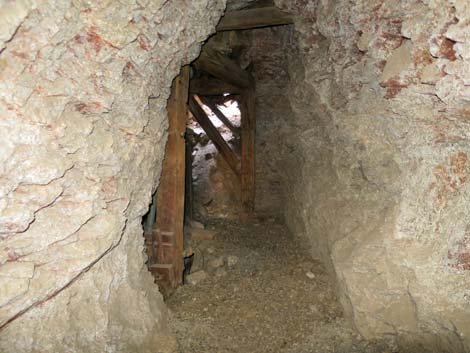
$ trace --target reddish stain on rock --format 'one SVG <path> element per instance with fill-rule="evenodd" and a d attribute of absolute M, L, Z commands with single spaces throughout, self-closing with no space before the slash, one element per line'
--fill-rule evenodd
<path fill-rule="evenodd" d="M 23 52 L 20 52 L 13 50 L 10 52 L 16 57 L 26 60 L 28 59 L 28 55 L 27 54 Z"/>
<path fill-rule="evenodd" d="M 400 34 L 396 34 L 388 32 L 382 32 L 379 37 L 383 40 L 376 43 L 378 43 L 377 47 L 389 50 L 392 50 L 397 48 L 400 47 L 404 40 L 404 39 Z"/>
<path fill-rule="evenodd" d="M 148 41 L 145 37 L 141 36 L 139 36 L 138 39 L 138 41 L 140 48 L 146 51 L 149 51 L 151 49 L 149 45 Z"/>
<path fill-rule="evenodd" d="M 454 111 L 453 112 L 453 116 L 461 121 L 470 122 L 470 109 L 466 109 L 464 108 L 462 109 L 458 109 Z"/>
<path fill-rule="evenodd" d="M 456 53 L 453 47 L 455 43 L 447 38 L 442 41 L 440 49 L 440 52 L 442 56 L 454 62 L 457 58 Z"/>
<path fill-rule="evenodd" d="M 466 233 L 462 239 L 455 244 L 453 249 L 448 251 L 448 258 L 450 267 L 460 271 L 470 271 L 470 227 L 467 225 Z"/>
<path fill-rule="evenodd" d="M 403 18 L 395 18 L 390 20 L 390 25 L 394 27 L 398 33 L 400 33 L 402 28 Z"/>
<path fill-rule="evenodd" d="M 79 34 L 75 35 L 74 39 L 77 44 L 83 44 L 85 42 L 85 38 Z"/>
<path fill-rule="evenodd" d="M 12 250 L 7 253 L 8 258 L 8 262 L 11 262 L 16 261 L 22 257 L 22 256 L 17 253 L 13 250 Z"/>
<path fill-rule="evenodd" d="M 438 165 L 435 170 L 434 175 L 436 179 L 436 183 L 431 185 L 430 189 L 434 189 L 435 186 L 437 186 L 436 201 L 435 201 L 438 208 L 446 208 L 448 200 L 448 195 L 451 191 L 450 185 L 451 183 L 451 179 L 445 167 L 441 165 Z"/>
<path fill-rule="evenodd" d="M 96 102 L 92 102 L 90 103 L 78 103 L 74 105 L 75 110 L 85 115 L 85 114 L 96 113 L 101 112 L 103 107 L 100 103 Z"/>
<path fill-rule="evenodd" d="M 431 64 L 434 60 L 429 51 L 421 49 L 414 51 L 414 64 L 417 66 L 425 66 Z"/>
<path fill-rule="evenodd" d="M 395 98 L 400 91 L 404 88 L 408 87 L 407 83 L 402 83 L 395 79 L 391 79 L 379 85 L 387 89 L 385 96 L 386 99 L 391 99 Z"/>
<path fill-rule="evenodd" d="M 466 170 L 467 156 L 464 152 L 459 152 L 458 154 L 451 157 L 451 169 L 454 174 L 458 179 L 460 182 L 460 184 L 464 184 L 467 180 L 466 175 Z"/>
<path fill-rule="evenodd" d="M 137 75 L 139 75 L 137 69 L 133 63 L 129 61 L 130 62 L 127 62 L 122 71 L 123 77 L 129 77 Z"/>
<path fill-rule="evenodd" d="M 455 42 L 447 38 L 443 37 L 438 37 L 440 38 L 433 38 L 433 43 L 436 44 L 439 49 L 437 53 L 436 52 L 437 57 L 444 58 L 445 58 L 451 61 L 455 61 L 457 58 L 456 53 L 453 47 L 455 43 Z"/>
<path fill-rule="evenodd" d="M 434 173 L 436 179 L 436 183 L 431 184 L 430 190 L 437 189 L 435 201 L 438 208 L 442 209 L 447 206 L 449 198 L 458 191 L 466 184 L 467 178 L 466 176 L 467 172 L 467 156 L 465 152 L 460 152 L 450 157 L 450 168 L 441 165 L 437 166 Z"/>
<path fill-rule="evenodd" d="M 101 37 L 96 33 L 93 31 L 91 31 L 87 33 L 87 41 L 91 44 L 94 49 L 96 53 L 99 53 L 104 45 L 105 45 L 105 43 Z"/>
<path fill-rule="evenodd" d="M 387 63 L 387 61 L 385 60 L 381 60 L 379 61 L 375 64 L 378 69 L 379 69 L 382 73 Z"/>

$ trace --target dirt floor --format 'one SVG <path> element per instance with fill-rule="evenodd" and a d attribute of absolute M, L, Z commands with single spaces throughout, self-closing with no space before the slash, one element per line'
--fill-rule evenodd
<path fill-rule="evenodd" d="M 295 353 L 391 352 L 396 351 L 383 344 L 369 343 L 361 338 L 348 326 L 334 292 L 333 282 L 320 263 L 309 257 L 306 246 L 297 246 L 300 242 L 291 236 L 285 226 L 273 219 L 266 219 L 247 226 L 227 221 L 211 221 L 201 237 L 211 238 L 215 233 L 215 238 L 211 240 L 201 240 L 193 239 L 191 244 L 195 254 L 192 273 L 187 279 L 188 284 L 181 288 L 166 301 L 172 312 L 171 326 L 177 337 L 181 353 L 218 353 L 233 352 L 254 353 L 258 352 Z"/>

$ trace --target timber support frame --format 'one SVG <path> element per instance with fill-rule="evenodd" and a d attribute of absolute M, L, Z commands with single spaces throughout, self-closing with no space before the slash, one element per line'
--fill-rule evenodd
<path fill-rule="evenodd" d="M 213 49 L 204 50 L 194 64 L 195 68 L 213 77 L 211 80 L 207 75 L 194 81 L 190 86 L 191 96 L 189 102 L 189 109 L 195 118 L 216 146 L 235 174 L 239 177 L 241 201 L 240 218 L 241 222 L 248 222 L 253 218 L 255 198 L 255 130 L 256 126 L 255 97 L 255 85 L 253 76 L 247 71 L 242 69 L 236 62 L 225 55 Z M 239 134 L 241 141 L 241 155 L 239 160 L 211 122 L 201 106 L 205 103 L 208 107 L 233 133 Z M 237 128 L 228 120 L 218 108 L 216 101 L 224 98 L 226 94 L 232 95 L 230 99 L 238 100 L 241 116 L 241 127 Z M 223 25 L 229 27 L 228 22 L 235 14 L 229 12 L 219 26 Z M 292 23 L 283 13 L 276 9 L 276 14 L 284 16 L 280 22 Z M 197 94 L 209 96 L 202 101 Z M 248 10 L 250 14 L 259 12 Z"/>
<path fill-rule="evenodd" d="M 159 187 L 157 191 L 156 204 L 157 211 L 156 220 L 151 233 L 151 239 L 146 242 L 150 245 L 149 256 L 149 269 L 155 277 L 162 293 L 166 296 L 182 283 L 183 263 L 183 241 L 185 186 L 185 154 L 186 150 L 185 137 L 187 118 L 187 105 L 189 86 L 189 66 L 184 66 L 181 71 L 180 75 L 176 77 L 173 83 L 171 95 L 168 101 L 167 106 L 169 124 L 168 136 Z"/>

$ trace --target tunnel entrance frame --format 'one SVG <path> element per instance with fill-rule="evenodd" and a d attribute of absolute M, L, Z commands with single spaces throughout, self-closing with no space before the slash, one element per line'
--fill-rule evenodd
<path fill-rule="evenodd" d="M 167 106 L 169 126 L 167 143 L 160 181 L 156 197 L 156 219 L 150 231 L 145 233 L 147 253 L 149 257 L 148 266 L 164 296 L 171 294 L 176 288 L 182 284 L 184 267 L 183 263 L 184 243 L 185 201 L 187 162 L 185 134 L 189 113 L 195 118 L 240 180 L 241 207 L 240 220 L 245 224 L 253 218 L 255 199 L 255 135 L 256 119 L 255 80 L 249 72 L 241 68 L 238 63 L 222 53 L 210 49 L 202 51 L 198 59 L 192 64 L 195 69 L 205 73 L 204 77 L 196 80 L 190 80 L 190 66 L 185 66 L 174 80 L 170 97 Z M 243 30 L 280 25 L 293 24 L 292 18 L 275 6 L 228 12 L 223 16 L 216 31 Z M 239 156 L 232 150 L 202 108 L 205 103 L 213 112 L 229 129 L 240 134 L 241 142 L 241 152 Z M 241 118 L 241 128 L 237 132 L 228 119 L 217 107 L 213 99 L 223 99 L 227 93 L 239 103 Z"/>

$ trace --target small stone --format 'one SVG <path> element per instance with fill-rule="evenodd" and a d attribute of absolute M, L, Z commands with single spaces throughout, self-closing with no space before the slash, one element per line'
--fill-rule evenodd
<path fill-rule="evenodd" d="M 198 229 L 205 229 L 205 225 L 204 224 L 200 222 L 195 220 L 192 220 L 189 222 L 189 226 L 190 224 L 191 228 Z"/>
<path fill-rule="evenodd" d="M 193 255 L 194 253 L 193 249 L 191 248 L 193 247 L 189 247 L 183 250 L 183 257 L 189 257 Z"/>
<path fill-rule="evenodd" d="M 237 256 L 231 255 L 227 257 L 227 263 L 228 267 L 233 267 L 237 264 L 239 259 L 238 258 Z"/>
<path fill-rule="evenodd" d="M 208 247 L 206 250 L 207 254 L 208 254 L 210 255 L 215 253 L 215 249 L 212 247 Z"/>
<path fill-rule="evenodd" d="M 223 257 L 219 257 L 214 259 L 210 261 L 209 260 L 208 266 L 214 269 L 219 268 L 224 266 L 224 259 Z"/>
<path fill-rule="evenodd" d="M 310 279 L 314 279 L 316 277 L 315 274 L 309 271 L 309 272 L 306 273 L 306 276 Z"/>
<path fill-rule="evenodd" d="M 206 271 L 198 271 L 188 275 L 186 279 L 188 284 L 192 285 L 196 285 L 201 282 L 208 278 Z"/>
<path fill-rule="evenodd" d="M 310 305 L 309 308 L 312 313 L 314 313 L 318 314 L 320 312 L 318 306 L 316 305 Z"/>

